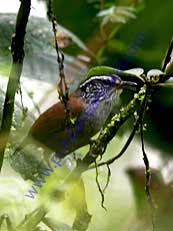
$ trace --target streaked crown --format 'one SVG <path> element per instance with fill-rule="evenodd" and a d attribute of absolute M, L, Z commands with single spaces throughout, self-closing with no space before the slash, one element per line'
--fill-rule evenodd
<path fill-rule="evenodd" d="M 94 102 L 106 100 L 106 99 L 111 97 L 112 94 L 116 94 L 116 91 L 120 91 L 122 82 L 120 77 L 116 75 L 112 74 L 111 75 L 95 76 L 92 77 L 84 81 L 79 87 L 81 91 L 82 95 L 82 97 L 84 97 L 88 104 L 89 103 L 94 103 Z"/>

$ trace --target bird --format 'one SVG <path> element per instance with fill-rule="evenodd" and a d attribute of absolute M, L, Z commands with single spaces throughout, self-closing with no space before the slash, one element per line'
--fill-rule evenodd
<path fill-rule="evenodd" d="M 118 75 L 114 73 L 104 73 L 100 75 L 92 75 L 83 81 L 76 90 L 69 95 L 68 104 L 70 115 L 70 119 L 73 121 L 72 126 L 67 126 L 66 120 L 67 116 L 66 109 L 62 101 L 60 101 L 50 107 L 37 118 L 29 130 L 28 134 L 26 136 L 16 149 L 13 155 L 32 143 L 36 144 L 38 147 L 42 147 L 46 153 L 45 158 L 48 159 L 51 153 L 55 152 L 58 158 L 63 158 L 77 149 L 90 143 L 90 139 L 100 130 L 117 104 L 119 96 L 122 93 L 123 89 L 136 90 L 138 84 L 134 81 L 128 81 L 124 80 Z"/>

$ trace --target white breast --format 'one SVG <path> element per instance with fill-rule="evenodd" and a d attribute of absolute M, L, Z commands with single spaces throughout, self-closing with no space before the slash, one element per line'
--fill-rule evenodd
<path fill-rule="evenodd" d="M 122 91 L 120 90 L 113 94 L 111 96 L 101 102 L 97 103 L 97 101 L 95 105 L 93 105 L 93 112 L 94 116 L 92 117 L 91 115 L 90 121 L 92 127 L 92 123 L 94 123 L 94 127 L 99 131 L 105 123 L 108 117 L 113 110 L 116 106 L 117 103 L 118 105 L 118 101 L 119 95 L 120 95 Z"/>

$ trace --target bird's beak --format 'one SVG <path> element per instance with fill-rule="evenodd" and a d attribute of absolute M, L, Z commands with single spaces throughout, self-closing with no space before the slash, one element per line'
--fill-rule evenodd
<path fill-rule="evenodd" d="M 139 89 L 139 85 L 138 87 L 137 83 L 129 81 L 122 81 L 120 87 L 120 88 L 129 90 L 134 91 L 140 90 Z"/>

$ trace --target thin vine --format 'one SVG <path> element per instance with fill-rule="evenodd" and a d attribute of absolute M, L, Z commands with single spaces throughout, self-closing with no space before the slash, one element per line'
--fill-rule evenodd
<path fill-rule="evenodd" d="M 66 113 L 66 121 L 67 125 L 72 125 L 69 106 L 69 88 L 66 81 L 64 70 L 64 55 L 62 51 L 59 47 L 58 45 L 57 36 L 57 28 L 56 30 L 57 25 L 57 21 L 53 11 L 53 2 L 54 1 L 50 0 L 48 2 L 48 11 L 47 13 L 48 17 L 52 24 L 52 29 L 54 36 L 55 49 L 57 54 L 57 61 L 58 63 L 60 80 L 57 86 L 57 89 L 60 101 L 64 104 L 65 109 Z"/>

